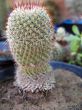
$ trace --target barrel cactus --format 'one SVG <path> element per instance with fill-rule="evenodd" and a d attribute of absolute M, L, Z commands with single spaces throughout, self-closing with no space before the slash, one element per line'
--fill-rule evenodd
<path fill-rule="evenodd" d="M 51 20 L 47 12 L 43 7 L 39 6 L 32 6 L 29 8 L 28 8 L 23 5 L 23 6 L 15 8 L 11 13 L 8 19 L 7 26 L 7 32 L 6 30 L 8 40 L 10 45 L 10 48 L 12 52 L 12 54 L 18 65 L 17 73 L 16 74 L 16 78 L 17 86 L 21 88 L 24 91 L 31 92 L 35 92 L 49 90 L 53 88 L 55 82 L 54 77 L 52 73 L 52 69 L 50 65 L 48 63 L 50 59 L 51 55 L 51 49 L 52 47 L 51 40 L 54 33 L 53 27 L 51 24 Z"/>

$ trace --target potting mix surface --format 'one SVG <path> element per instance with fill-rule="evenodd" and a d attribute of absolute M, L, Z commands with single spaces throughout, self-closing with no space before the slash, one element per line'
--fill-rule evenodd
<path fill-rule="evenodd" d="M 28 97 L 28 93 L 27 95 L 25 95 L 20 91 L 19 90 L 16 86 L 15 88 L 14 82 L 16 81 L 12 80 L 6 81 L 0 83 L 0 110 L 82 110 L 82 79 L 79 77 L 78 77 L 74 74 L 68 71 L 64 70 L 55 70 L 54 73 L 56 81 L 55 87 L 51 92 L 47 93 L 45 93 L 43 98 L 35 98 L 34 100 L 30 100 Z M 38 97 L 38 95 L 35 96 Z"/>

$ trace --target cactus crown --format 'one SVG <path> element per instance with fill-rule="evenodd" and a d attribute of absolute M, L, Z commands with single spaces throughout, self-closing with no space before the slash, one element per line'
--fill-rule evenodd
<path fill-rule="evenodd" d="M 32 9 L 37 6 L 42 6 L 42 4 L 43 0 L 14 0 L 13 3 L 13 7 L 16 8 L 20 7 L 21 9 L 23 7 L 25 9 Z"/>
<path fill-rule="evenodd" d="M 7 28 L 7 35 L 10 45 L 12 53 L 18 64 L 20 64 L 23 71 L 26 73 L 34 74 L 35 73 L 42 73 L 50 71 L 50 66 L 48 64 L 49 58 L 50 60 L 51 46 L 51 38 L 53 35 L 54 31 L 52 25 L 51 27 L 51 22 L 50 18 L 45 10 L 42 7 L 36 6 L 30 9 L 22 7 L 19 7 L 13 10 L 13 11 L 10 15 L 8 19 Z"/>

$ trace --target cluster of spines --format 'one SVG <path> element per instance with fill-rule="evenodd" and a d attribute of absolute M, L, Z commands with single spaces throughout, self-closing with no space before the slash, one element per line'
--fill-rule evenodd
<path fill-rule="evenodd" d="M 38 9 L 40 11 L 38 15 L 38 13 L 37 8 L 35 10 L 34 8 L 35 14 L 32 15 L 32 17 L 26 15 L 25 11 L 27 11 L 27 9 L 18 8 L 12 12 L 9 18 L 7 30 L 7 35 L 8 33 L 9 40 L 11 40 L 11 45 L 14 45 L 11 48 L 14 55 L 18 63 L 22 65 L 23 70 L 26 70 L 27 73 L 39 73 L 40 71 L 43 72 L 47 72 L 48 70 L 49 65 L 47 64 L 50 57 L 51 46 L 50 39 L 52 35 L 53 37 L 53 32 L 54 32 L 51 26 L 49 17 L 48 17 L 47 13 L 43 9 L 39 8 Z M 40 28 L 43 27 L 45 28 Z M 27 70 L 26 68 L 27 66 Z"/>
<path fill-rule="evenodd" d="M 15 8 L 19 8 L 17 7 L 27 9 L 32 9 L 36 7 L 36 6 L 40 7 L 41 5 L 41 0 L 14 0 L 13 3 L 13 7 Z"/>

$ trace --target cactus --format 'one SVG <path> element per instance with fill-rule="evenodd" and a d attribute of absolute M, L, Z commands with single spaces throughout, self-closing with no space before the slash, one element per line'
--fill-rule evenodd
<path fill-rule="evenodd" d="M 29 10 L 26 6 L 18 7 L 15 9 L 13 11 L 10 15 L 8 19 L 7 26 L 7 31 L 6 31 L 8 39 L 13 56 L 18 64 L 18 70 L 16 76 L 17 85 L 24 90 L 28 92 L 30 91 L 32 92 L 48 90 L 52 89 L 54 86 L 55 81 L 53 75 L 51 75 L 52 68 L 51 67 L 48 63 L 49 59 L 50 61 L 51 53 L 51 47 L 52 49 L 51 39 L 53 35 L 54 31 L 53 27 L 51 25 L 51 21 L 49 16 L 44 8 L 39 6 L 30 7 Z"/>
<path fill-rule="evenodd" d="M 57 33 L 58 37 L 62 37 L 61 36 L 65 37 L 66 36 L 66 32 L 65 28 L 61 27 L 60 26 L 57 30 Z"/>
<path fill-rule="evenodd" d="M 55 42 L 54 46 L 53 47 L 52 56 L 53 54 L 52 60 L 58 61 L 62 61 L 64 57 L 64 50 L 62 46 L 58 43 Z"/>

